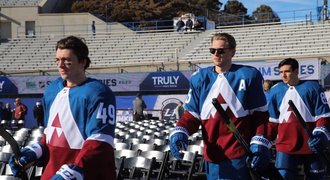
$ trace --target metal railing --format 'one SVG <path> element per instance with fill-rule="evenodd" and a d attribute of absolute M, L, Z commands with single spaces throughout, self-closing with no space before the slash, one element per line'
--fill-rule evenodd
<path fill-rule="evenodd" d="M 322 16 L 318 13 L 316 8 L 314 9 L 304 9 L 291 11 L 287 11 L 277 12 L 278 17 L 274 16 L 268 13 L 258 15 L 264 17 L 261 19 L 254 19 L 248 16 L 244 15 L 219 15 L 218 22 L 216 27 L 231 26 L 239 25 L 240 26 L 249 25 L 253 24 L 254 25 L 262 23 L 272 23 L 277 22 L 282 24 L 291 23 L 300 23 L 302 22 L 311 23 L 319 21 L 322 21 Z M 135 32 L 151 30 L 157 30 L 162 31 L 166 30 L 173 31 L 175 27 L 172 19 L 168 20 L 139 21 L 135 22 L 109 22 L 102 24 L 96 24 L 96 33 L 105 33 L 123 31 L 130 31 Z M 79 25 L 65 25 L 43 26 L 36 26 L 34 30 L 31 34 L 28 34 L 25 26 L 18 27 L 17 32 L 17 37 L 22 37 L 27 36 L 31 37 L 36 36 L 57 35 L 80 34 L 92 34 L 91 24 L 81 24 Z M 200 17 L 201 22 L 205 24 L 205 17 Z M 116 26 L 116 24 L 120 24 L 125 26 Z M 280 19 L 280 23 L 279 21 L 278 16 Z"/>

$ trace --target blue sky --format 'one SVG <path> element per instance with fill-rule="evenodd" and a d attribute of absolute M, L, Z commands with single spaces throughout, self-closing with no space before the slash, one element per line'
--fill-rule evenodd
<path fill-rule="evenodd" d="M 306 15 L 310 15 L 310 11 L 313 14 L 311 15 L 316 17 L 316 9 L 317 5 L 322 7 L 323 1 L 324 0 L 239 0 L 248 10 L 248 14 L 251 15 L 254 10 L 261 5 L 264 4 L 269 6 L 280 16 L 281 20 L 287 20 L 287 21 L 294 18 L 297 19 L 304 19 Z M 223 3 L 223 7 L 226 4 L 227 0 L 221 0 L 219 1 Z"/>

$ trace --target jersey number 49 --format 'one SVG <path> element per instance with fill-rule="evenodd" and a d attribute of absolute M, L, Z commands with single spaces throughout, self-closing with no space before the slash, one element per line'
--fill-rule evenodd
<path fill-rule="evenodd" d="M 98 119 L 102 119 L 102 122 L 103 124 L 108 123 L 112 125 L 116 124 L 115 123 L 115 115 L 116 117 L 115 107 L 111 104 L 110 104 L 106 107 L 104 107 L 104 103 L 101 102 L 98 109 L 97 116 L 96 118 Z"/>

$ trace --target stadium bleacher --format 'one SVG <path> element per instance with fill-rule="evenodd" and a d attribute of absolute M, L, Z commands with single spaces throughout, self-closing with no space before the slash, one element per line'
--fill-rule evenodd
<path fill-rule="evenodd" d="M 210 55 L 208 49 L 210 45 L 210 37 L 216 32 L 226 32 L 231 34 L 237 39 L 237 51 L 234 60 L 241 61 L 275 60 L 290 57 L 300 58 L 315 57 L 330 57 L 329 49 L 330 23 L 326 22 L 282 24 L 259 25 L 227 27 L 199 32 L 180 33 L 174 32 L 123 32 L 113 32 L 92 36 L 84 34 L 80 36 L 85 38 L 90 50 L 90 56 L 92 60 L 91 69 L 108 69 L 128 66 L 132 67 L 136 67 L 134 71 L 140 71 L 143 66 L 147 65 L 166 66 L 170 67 L 179 63 L 180 69 L 186 70 L 189 69 L 188 62 L 193 64 L 210 63 Z M 64 36 L 53 35 L 53 36 L 29 38 L 15 38 L 0 47 L 2 65 L 0 71 L 6 73 L 11 73 L 19 71 L 27 72 L 32 71 L 55 71 L 56 68 L 53 62 L 55 54 L 55 43 Z M 147 68 L 141 71 L 150 71 L 150 68 Z"/>
<path fill-rule="evenodd" d="M 223 27 L 212 32 L 205 38 L 191 51 L 180 59 L 181 62 L 188 61 L 195 63 L 206 62 L 210 62 L 209 54 L 210 38 L 213 33 L 218 32 L 226 32 L 231 34 L 237 39 L 237 49 L 234 60 L 244 61 L 265 60 L 271 60 L 282 59 L 288 57 L 304 58 L 309 57 L 328 57 L 330 54 L 329 50 L 330 22 L 324 22 L 291 24 L 276 24 L 246 27 Z"/>
<path fill-rule="evenodd" d="M 178 33 L 174 32 L 154 33 L 112 33 L 103 35 L 89 36 L 80 36 L 85 38 L 87 44 L 90 50 L 90 58 L 92 59 L 91 68 L 101 68 L 123 66 L 127 65 L 134 66 L 139 66 L 147 64 L 157 64 L 173 62 L 177 51 L 180 51 L 192 41 L 198 37 L 199 33 Z M 54 37 L 16 38 L 10 41 L 6 46 L 2 48 L 0 57 L 2 60 L 2 66 L 0 67 L 0 71 L 4 72 L 27 71 L 40 70 L 44 71 L 57 69 L 54 63 L 55 53 L 55 46 L 57 41 L 63 37 L 55 36 Z"/>

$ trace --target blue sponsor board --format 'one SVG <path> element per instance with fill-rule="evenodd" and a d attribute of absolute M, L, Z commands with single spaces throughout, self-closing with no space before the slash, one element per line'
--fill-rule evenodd
<path fill-rule="evenodd" d="M 18 94 L 18 89 L 12 81 L 11 81 L 6 77 L 0 77 L 0 95 L 13 95 Z"/>
<path fill-rule="evenodd" d="M 174 72 L 154 72 L 149 74 L 143 81 L 140 85 L 139 87 L 140 91 L 169 91 L 188 90 L 189 88 L 189 81 L 181 72 L 177 71 L 172 71 Z"/>

